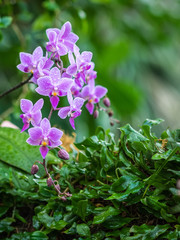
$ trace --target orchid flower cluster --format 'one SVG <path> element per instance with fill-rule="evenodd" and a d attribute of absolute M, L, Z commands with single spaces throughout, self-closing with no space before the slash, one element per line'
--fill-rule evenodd
<path fill-rule="evenodd" d="M 21 131 L 22 132 L 29 128 L 31 123 L 32 127 L 28 130 L 29 136 L 27 143 L 31 145 L 36 145 L 40 146 L 40 152 L 43 159 L 43 163 L 40 162 L 45 168 L 48 177 L 47 184 L 49 186 L 53 185 L 62 199 L 70 196 L 69 192 L 65 194 L 60 192 L 60 188 L 51 178 L 46 167 L 45 159 L 49 150 L 53 148 L 59 148 L 62 143 L 60 139 L 62 138 L 63 132 L 57 128 L 51 127 L 50 120 L 53 111 L 57 111 L 58 116 L 62 119 L 69 118 L 69 121 L 73 129 L 75 129 L 75 119 L 81 115 L 82 107 L 84 104 L 90 114 L 97 118 L 99 113 L 97 109 L 100 99 L 106 95 L 107 89 L 99 85 L 95 86 L 95 81 L 97 74 L 94 69 L 95 65 L 92 61 L 92 53 L 88 51 L 84 51 L 81 53 L 76 43 L 79 38 L 77 35 L 72 32 L 70 22 L 66 22 L 61 29 L 51 28 L 46 30 L 48 41 L 46 44 L 46 53 L 44 57 L 42 48 L 39 46 L 34 50 L 32 54 L 21 52 L 20 57 L 21 62 L 17 67 L 20 71 L 32 74 L 31 81 L 37 86 L 35 91 L 40 95 L 49 97 L 52 107 L 48 118 L 42 118 L 41 110 L 44 103 L 43 98 L 40 98 L 34 105 L 29 99 L 22 99 L 20 105 L 23 114 L 19 116 L 21 117 L 24 125 Z M 61 147 L 58 154 L 61 159 L 68 159 L 68 153 L 63 149 Z M 60 107 L 60 98 L 66 96 L 70 106 Z M 68 67 L 64 69 L 61 57 L 61 56 L 68 55 L 69 63 Z M 103 101 L 103 102 L 106 107 L 110 107 L 110 101 L 106 96 Z M 30 173 L 34 174 L 38 172 L 38 167 L 35 163 Z"/>

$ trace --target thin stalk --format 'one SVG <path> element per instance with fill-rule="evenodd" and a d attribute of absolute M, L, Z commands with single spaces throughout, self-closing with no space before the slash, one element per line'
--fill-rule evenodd
<path fill-rule="evenodd" d="M 52 106 L 49 114 L 48 119 L 50 121 L 53 111 L 54 110 Z"/>
<path fill-rule="evenodd" d="M 7 95 L 17 89 L 21 87 L 27 83 L 29 82 L 33 75 L 32 73 L 25 81 L 23 81 L 17 85 L 10 89 L 1 94 L 0 93 L 0 98 L 1 98 Z"/>

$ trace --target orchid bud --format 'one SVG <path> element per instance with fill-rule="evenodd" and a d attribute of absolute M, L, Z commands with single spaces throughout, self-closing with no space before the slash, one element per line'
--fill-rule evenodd
<path fill-rule="evenodd" d="M 35 163 L 33 166 L 32 164 L 31 173 L 32 175 L 36 174 L 38 172 L 39 168 Z"/>
<path fill-rule="evenodd" d="M 52 186 L 53 185 L 53 181 L 51 177 L 50 176 L 47 180 L 47 183 L 48 187 Z"/>
<path fill-rule="evenodd" d="M 113 115 L 113 111 L 109 111 L 108 113 L 109 117 L 112 117 Z"/>
<path fill-rule="evenodd" d="M 60 185 L 58 184 L 55 186 L 56 190 L 60 192 Z"/>
<path fill-rule="evenodd" d="M 69 159 L 69 155 L 67 151 L 63 149 L 60 149 L 58 153 L 58 157 L 64 160 L 68 160 Z"/>
<path fill-rule="evenodd" d="M 110 124 L 112 126 L 114 126 L 114 122 L 111 121 Z"/>
<path fill-rule="evenodd" d="M 66 201 L 67 200 L 65 196 L 63 196 L 62 195 L 61 200 Z"/>
<path fill-rule="evenodd" d="M 95 110 L 93 115 L 95 119 L 98 118 L 99 114 L 99 111 L 97 110 Z"/>
<path fill-rule="evenodd" d="M 71 197 L 73 195 L 68 192 L 64 194 L 68 197 Z"/>
<path fill-rule="evenodd" d="M 111 105 L 109 98 L 105 97 L 103 100 L 103 102 L 106 107 L 110 107 L 110 103 Z"/>

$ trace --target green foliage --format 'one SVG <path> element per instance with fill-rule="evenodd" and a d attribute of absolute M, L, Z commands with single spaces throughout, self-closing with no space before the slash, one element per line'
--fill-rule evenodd
<path fill-rule="evenodd" d="M 166 126 L 173 125 L 176 129 L 179 125 L 179 92 L 180 88 L 179 79 L 180 71 L 178 67 L 179 63 L 180 7 L 179 0 L 168 1 L 160 0 L 151 0 L 147 1 L 143 0 L 134 1 L 130 0 L 125 1 L 115 0 L 91 0 L 87 1 L 79 0 L 36 0 L 26 1 L 20 0 L 16 1 L 4 0 L 0 0 L 0 7 L 0 76 L 1 82 L 0 93 L 5 91 L 14 86 L 23 80 L 25 76 L 17 70 L 16 66 L 20 62 L 19 57 L 19 52 L 27 52 L 31 53 L 40 44 L 45 50 L 45 44 L 47 40 L 45 32 L 46 28 L 60 28 L 64 22 L 69 21 L 72 23 L 72 29 L 79 37 L 77 44 L 82 51 L 92 51 L 97 73 L 97 83 L 107 87 L 112 106 L 116 116 L 120 116 L 120 122 L 128 122 L 136 127 L 146 117 L 155 118 L 160 117 L 166 120 Z M 27 92 L 33 87 L 31 86 L 17 90 L 0 100 L 0 121 L 7 119 L 19 126 L 22 122 L 19 119 L 19 97 L 27 98 Z M 82 140 L 84 136 L 92 135 L 94 130 L 97 125 L 101 125 L 106 128 L 110 126 L 102 112 L 98 120 L 91 119 L 86 111 L 83 111 L 82 115 L 78 120 L 76 128 L 78 132 L 78 141 Z M 67 131 L 71 131 L 68 121 L 56 122 L 57 124 Z M 33 101 L 37 97 L 32 93 L 29 99 Z M 157 129 L 157 132 L 162 130 L 163 126 Z M 83 122 L 88 122 L 89 128 Z"/>
<path fill-rule="evenodd" d="M 2 239 L 11 240 L 54 239 L 58 238 L 65 239 L 87 240 L 92 239 L 101 240 L 124 239 L 128 240 L 141 239 L 146 240 L 161 239 L 178 240 L 180 236 L 179 199 L 179 190 L 175 186 L 180 174 L 180 161 L 179 130 L 173 131 L 167 130 L 163 132 L 160 138 L 156 136 L 152 130 L 153 126 L 161 123 L 162 119 L 152 120 L 147 119 L 139 130 L 135 130 L 132 126 L 128 124 L 120 128 L 120 137 L 116 142 L 112 133 L 101 128 L 97 128 L 95 135 L 75 145 L 79 150 L 74 148 L 70 155 L 70 160 L 58 160 L 56 150 L 48 154 L 48 168 L 53 170 L 52 175 L 59 183 L 62 190 L 70 191 L 73 196 L 65 201 L 59 199 L 53 187 L 47 187 L 45 177 L 36 175 L 32 178 L 29 173 L 33 161 L 38 159 L 39 150 L 35 147 L 28 146 L 25 142 L 27 134 L 20 134 L 18 130 L 2 128 L 0 130 L 0 154 L 1 158 L 0 173 L 0 195 L 1 199 L 0 214 L 0 230 Z"/>

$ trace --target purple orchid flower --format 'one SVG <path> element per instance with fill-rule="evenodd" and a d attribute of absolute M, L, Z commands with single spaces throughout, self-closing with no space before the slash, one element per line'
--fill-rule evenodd
<path fill-rule="evenodd" d="M 97 86 L 95 86 L 94 80 L 93 78 L 90 82 L 89 80 L 89 84 L 82 89 L 81 96 L 83 98 L 86 100 L 88 100 L 88 104 L 87 102 L 86 107 L 90 114 L 93 114 L 94 108 L 94 104 L 99 102 L 102 97 L 104 97 L 107 92 L 107 90 L 106 88 L 99 85 Z"/>
<path fill-rule="evenodd" d="M 48 75 L 49 70 L 52 66 L 53 65 L 53 61 L 52 61 L 46 57 L 43 57 L 43 52 L 41 47 L 39 46 L 34 50 L 32 54 L 21 52 L 20 55 L 21 64 L 20 64 L 16 67 L 21 71 L 26 73 L 30 72 L 34 74 L 33 75 L 32 81 L 35 83 L 37 83 L 37 79 L 41 76 Z"/>
<path fill-rule="evenodd" d="M 57 147 L 63 143 L 60 140 L 61 136 L 62 138 L 63 132 L 59 129 L 52 127 L 52 129 L 49 120 L 46 118 L 44 118 L 41 122 L 39 127 L 30 128 L 28 131 L 28 132 L 30 136 L 27 140 L 27 143 L 31 145 L 41 145 L 40 150 L 42 156 L 44 160 L 49 150 L 48 146 L 53 147 Z"/>
<path fill-rule="evenodd" d="M 30 123 L 30 121 L 33 126 L 38 126 L 42 118 L 41 110 L 43 106 L 44 102 L 43 99 L 39 99 L 33 106 L 33 103 L 29 100 L 25 99 L 21 99 L 21 101 L 20 105 L 21 109 L 24 114 L 21 114 L 20 116 L 22 119 L 24 124 L 22 129 L 21 132 L 22 132 L 29 128 Z"/>
<path fill-rule="evenodd" d="M 91 62 L 92 57 L 92 53 L 88 51 L 85 51 L 80 54 L 79 49 L 76 45 L 74 48 L 74 53 L 76 58 L 76 62 L 73 56 L 73 53 L 71 52 L 68 53 L 69 60 L 71 65 L 66 69 L 66 73 L 70 75 L 70 76 L 74 78 L 76 84 L 81 88 L 83 87 L 84 83 L 86 83 L 87 71 L 94 68 L 94 64 L 95 63 Z"/>
<path fill-rule="evenodd" d="M 70 88 L 73 82 L 73 80 L 69 78 L 61 78 L 61 75 L 59 69 L 56 67 L 55 67 L 50 70 L 49 76 L 40 77 L 37 82 L 38 83 L 38 87 L 35 90 L 41 95 L 48 96 L 50 97 L 50 101 L 52 105 L 52 106 L 55 110 L 59 102 L 59 96 L 66 96 L 67 94 L 67 92 Z"/>
<path fill-rule="evenodd" d="M 83 105 L 85 100 L 83 98 L 77 97 L 73 100 L 72 94 L 71 91 L 68 91 L 67 95 L 68 101 L 70 105 L 71 106 L 63 107 L 59 110 L 58 114 L 60 118 L 65 119 L 67 116 L 70 117 L 69 121 L 73 129 L 75 129 L 75 126 L 74 119 L 81 115 L 81 108 Z"/>
<path fill-rule="evenodd" d="M 56 28 L 51 28 L 46 30 L 46 33 L 49 40 L 50 41 L 46 43 L 46 50 L 55 54 L 55 57 L 66 55 L 69 51 L 73 51 L 74 46 L 77 41 L 79 38 L 77 35 L 71 32 L 71 24 L 70 22 L 66 22 L 62 27 L 60 30 Z"/>

